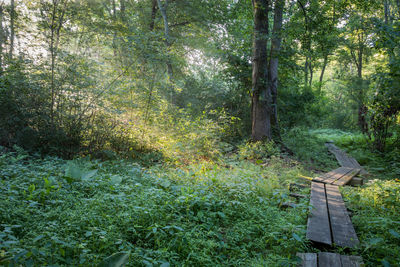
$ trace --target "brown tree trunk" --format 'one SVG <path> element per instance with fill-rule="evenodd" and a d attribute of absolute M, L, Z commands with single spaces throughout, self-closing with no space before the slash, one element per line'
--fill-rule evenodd
<path fill-rule="evenodd" d="M 253 0 L 254 22 L 253 50 L 252 75 L 252 137 L 253 141 L 257 141 L 265 139 L 271 139 L 271 93 L 269 89 L 267 80 L 268 76 L 267 70 L 268 64 L 267 46 L 268 30 L 268 10 L 269 0 Z"/>
<path fill-rule="evenodd" d="M 322 69 L 320 75 L 319 82 L 319 86 L 318 91 L 319 89 L 319 94 L 321 94 L 322 85 L 324 74 L 328 61 L 328 54 L 326 54 L 325 53 L 324 58 Z"/>
<path fill-rule="evenodd" d="M 168 19 L 166 9 L 168 2 L 169 1 L 165 0 L 165 5 L 161 4 L 161 0 L 157 0 L 158 6 L 159 9 L 163 18 L 164 23 L 164 27 L 165 43 L 166 43 L 168 52 L 169 52 L 171 46 L 171 42 L 170 38 L 169 31 Z M 173 70 L 171 61 L 169 57 L 169 55 L 167 55 L 167 61 L 166 66 L 167 64 L 168 85 L 169 90 L 170 94 L 170 102 L 175 105 L 175 93 L 173 85 L 172 86 L 173 80 Z"/>
<path fill-rule="evenodd" d="M 116 5 L 115 0 L 112 0 L 112 16 L 114 29 L 112 45 L 115 59 L 116 59 L 118 54 L 117 47 L 117 29 L 116 31 L 115 26 L 117 23 Z"/>
<path fill-rule="evenodd" d="M 304 68 L 304 83 L 306 87 L 308 84 L 308 72 L 309 66 L 308 68 L 309 61 L 308 63 L 308 58 L 307 56 L 305 61 Z"/>
<path fill-rule="evenodd" d="M 3 19 L 3 6 L 1 2 L 0 5 L 0 75 L 2 74 L 3 70 L 3 45 L 5 42 L 5 33 L 2 25 Z"/>
<path fill-rule="evenodd" d="M 274 139 L 281 141 L 280 130 L 278 118 L 278 106 L 277 102 L 278 90 L 278 71 L 279 55 L 281 44 L 282 36 L 281 38 L 282 20 L 283 16 L 284 0 L 277 0 L 275 4 L 274 14 L 273 37 L 271 41 L 271 47 L 269 69 L 269 83 L 271 95 L 272 97 L 271 118 L 272 134 Z"/>
<path fill-rule="evenodd" d="M 363 66 L 363 52 L 364 52 L 362 43 L 363 37 L 363 36 L 358 35 L 359 41 L 359 47 L 357 55 L 357 65 L 356 63 L 357 69 L 358 83 L 359 89 L 358 87 L 359 92 L 358 109 L 358 124 L 360 129 L 363 134 L 367 134 L 369 137 L 369 129 L 368 124 L 366 118 L 368 110 L 367 106 L 364 103 L 364 87 L 362 74 Z"/>
<path fill-rule="evenodd" d="M 11 0 L 10 11 L 10 43 L 9 56 L 10 60 L 12 59 L 13 55 L 14 46 L 15 28 L 14 24 L 15 20 L 15 1 L 13 0 Z"/>
<path fill-rule="evenodd" d="M 152 0 L 152 7 L 151 16 L 151 20 L 149 25 L 150 31 L 153 31 L 155 25 L 155 21 L 157 10 L 158 4 L 157 0 Z"/>

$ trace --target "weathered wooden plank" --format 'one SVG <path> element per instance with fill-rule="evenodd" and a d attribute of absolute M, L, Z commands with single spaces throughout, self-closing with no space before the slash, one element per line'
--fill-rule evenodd
<path fill-rule="evenodd" d="M 348 184 L 352 186 L 359 186 L 363 185 L 364 181 L 363 178 L 359 177 L 353 177 L 349 183 Z"/>
<path fill-rule="evenodd" d="M 318 266 L 325 267 L 342 267 L 341 260 L 341 258 L 339 254 L 332 253 L 326 252 L 322 252 L 318 253 Z"/>
<path fill-rule="evenodd" d="M 344 247 L 349 247 L 353 248 L 359 244 L 359 240 L 358 239 L 352 223 L 349 216 L 343 200 L 341 195 L 339 191 L 339 187 L 335 185 L 326 185 L 326 192 L 328 208 L 329 210 L 330 224 L 332 231 L 332 235 L 333 241 L 336 245 Z"/>
<path fill-rule="evenodd" d="M 360 169 L 351 169 L 351 171 L 346 174 L 339 179 L 333 182 L 333 184 L 341 186 L 348 184 L 353 178 L 355 176 L 360 172 Z"/>
<path fill-rule="evenodd" d="M 312 181 L 319 182 L 323 182 L 330 177 L 330 172 L 326 173 L 325 173 L 319 176 L 312 179 Z"/>
<path fill-rule="evenodd" d="M 359 267 L 364 266 L 364 264 L 362 258 L 359 256 L 355 256 L 341 255 L 341 259 L 342 267 Z"/>
<path fill-rule="evenodd" d="M 303 260 L 299 266 L 302 267 L 317 267 L 317 254 L 315 253 L 297 253 L 297 256 Z"/>
<path fill-rule="evenodd" d="M 349 167 L 357 169 L 360 169 L 360 174 L 367 174 L 368 172 L 353 158 L 348 155 L 343 151 L 337 147 L 332 143 L 326 143 L 325 145 L 332 154 L 334 154 L 340 165 L 344 167 Z"/>
<path fill-rule="evenodd" d="M 330 172 L 330 177 L 323 181 L 323 182 L 327 184 L 331 184 L 340 179 L 344 176 L 353 171 L 353 169 L 351 168 L 345 167 L 341 167 L 339 168 L 334 170 Z"/>
<path fill-rule="evenodd" d="M 311 213 L 308 218 L 307 227 L 307 233 L 306 237 L 311 240 L 317 242 L 330 245 L 332 244 L 331 232 L 330 228 L 326 197 L 325 190 L 325 185 L 321 183 L 312 182 L 311 186 L 311 190 L 310 205 L 312 206 Z"/>

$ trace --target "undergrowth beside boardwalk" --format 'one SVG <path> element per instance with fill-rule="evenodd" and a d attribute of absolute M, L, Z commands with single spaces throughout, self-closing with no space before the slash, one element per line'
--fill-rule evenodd
<path fill-rule="evenodd" d="M 25 265 L 95 265 L 111 254 L 122 251 L 130 251 L 129 265 L 134 266 L 184 265 L 191 266 L 263 265 L 276 264 L 290 265 L 296 263 L 295 252 L 307 250 L 304 238 L 308 205 L 306 200 L 296 208 L 286 211 L 278 208 L 288 197 L 288 186 L 303 170 L 296 164 L 289 168 L 277 158 L 272 160 L 270 169 L 246 161 L 234 163 L 228 168 L 212 163 L 195 164 L 182 168 L 154 167 L 146 170 L 138 164 L 122 160 L 101 162 L 82 159 L 68 162 L 57 158 L 34 159 L 25 155 L 8 153 L 1 156 L 0 219 L 2 223 L 0 235 L 1 245 L 0 250 L 2 263 L 12 262 Z"/>
<path fill-rule="evenodd" d="M 293 182 L 308 184 L 307 177 L 313 177 L 338 166 L 323 144 L 329 138 L 352 154 L 351 146 L 362 149 L 363 140 L 348 133 L 329 130 L 307 131 L 296 129 L 284 135 L 288 145 L 300 162 L 280 153 L 273 143 L 239 145 L 237 152 L 218 157 L 215 161 L 209 158 L 173 163 L 137 162 L 117 159 L 104 161 L 82 158 L 69 161 L 54 157 L 42 158 L 28 155 L 21 149 L 11 152 L 3 152 L 0 156 L 0 259 L 1 265 L 44 266 L 94 266 L 116 258 L 127 260 L 129 266 L 295 266 L 299 260 L 295 256 L 297 252 L 319 252 L 306 239 L 306 227 L 309 204 L 309 188 L 297 192 L 307 196 L 295 208 L 283 209 L 282 203 L 296 201 L 289 197 L 289 184 Z M 361 243 L 351 254 L 362 256 L 367 266 L 396 266 L 400 261 L 400 183 L 398 179 L 389 179 L 398 171 L 384 166 L 384 176 L 367 164 L 365 169 L 373 171 L 367 184 L 359 188 L 345 187 L 341 190 L 347 206 L 352 212 L 352 220 Z M 366 163 L 378 164 L 382 159 L 376 156 Z M 332 252 L 347 253 L 338 248 L 332 248 Z"/>

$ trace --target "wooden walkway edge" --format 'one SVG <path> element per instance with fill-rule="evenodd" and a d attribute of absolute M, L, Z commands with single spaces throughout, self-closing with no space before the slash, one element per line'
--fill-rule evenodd
<path fill-rule="evenodd" d="M 348 184 L 362 184 L 362 178 L 354 178 L 358 174 L 368 174 L 365 170 L 355 159 L 351 157 L 331 143 L 326 144 L 330 152 L 334 154 L 339 163 L 342 167 L 334 170 L 312 179 L 310 202 L 311 210 L 308 217 L 306 238 L 314 242 L 330 246 L 334 245 L 347 248 L 354 248 L 359 245 L 359 241 L 341 194 L 338 187 Z M 297 256 L 302 260 L 299 266 L 308 267 L 360 267 L 364 265 L 361 257 L 357 256 L 342 255 L 334 253 L 324 252 L 317 253 L 298 253 Z"/>
<path fill-rule="evenodd" d="M 357 161 L 342 150 L 337 147 L 333 144 L 333 143 L 329 142 L 325 144 L 325 145 L 332 154 L 334 154 L 337 160 L 342 167 L 347 167 L 355 169 L 360 169 L 360 174 L 364 175 L 369 173 L 357 162 Z"/>
<path fill-rule="evenodd" d="M 364 266 L 364 264 L 361 257 L 357 256 L 353 256 L 343 255 L 333 253 L 325 252 L 321 252 L 319 253 L 298 253 L 297 255 L 302 261 L 300 266 L 303 267 L 359 267 Z"/>
<path fill-rule="evenodd" d="M 360 171 L 360 169 L 356 169 L 347 167 L 341 167 L 337 169 L 336 169 L 313 179 L 313 181 L 319 182 L 327 184 L 333 184 L 342 186 L 348 184 Z"/>
<path fill-rule="evenodd" d="M 359 241 L 342 198 L 338 186 L 314 182 L 311 183 L 311 193 L 310 204 L 312 208 L 311 212 L 308 218 L 307 227 L 307 232 L 306 237 L 310 240 L 319 243 L 330 245 L 334 244 L 343 247 L 355 248 L 359 243 Z"/>

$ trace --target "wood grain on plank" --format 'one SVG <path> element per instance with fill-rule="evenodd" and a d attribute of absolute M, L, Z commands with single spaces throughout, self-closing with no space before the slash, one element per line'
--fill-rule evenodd
<path fill-rule="evenodd" d="M 325 173 L 319 176 L 312 179 L 312 181 L 319 182 L 323 182 L 330 177 L 330 172 L 326 173 Z"/>
<path fill-rule="evenodd" d="M 339 254 L 332 253 L 326 252 L 322 252 L 318 253 L 318 266 L 329 267 L 342 267 L 341 260 L 341 258 Z"/>
<path fill-rule="evenodd" d="M 358 239 L 352 223 L 348 214 L 345 204 L 339 191 L 339 187 L 335 185 L 326 185 L 326 193 L 329 212 L 330 222 L 331 227 L 332 231 L 333 243 L 339 246 L 353 248 L 359 244 L 359 240 Z"/>
<path fill-rule="evenodd" d="M 312 208 L 310 214 L 308 218 L 307 227 L 307 238 L 310 240 L 321 243 L 331 245 L 332 243 L 331 233 L 328 213 L 326 197 L 325 190 L 325 185 L 321 183 L 312 182 L 311 187 L 311 191 L 310 204 Z"/>
<path fill-rule="evenodd" d="M 333 184 L 341 186 L 343 186 L 349 183 L 353 178 L 355 176 L 360 172 L 360 169 L 352 169 L 352 171 L 351 171 L 334 182 L 333 183 Z"/>
<path fill-rule="evenodd" d="M 297 256 L 303 260 L 299 266 L 304 267 L 317 267 L 317 254 L 315 253 L 297 253 Z"/>
<path fill-rule="evenodd" d="M 344 176 L 353 171 L 353 169 L 351 168 L 345 167 L 341 167 L 339 168 L 334 170 L 330 172 L 330 177 L 329 177 L 324 181 L 323 182 L 327 184 L 331 184 L 340 179 Z"/>
<path fill-rule="evenodd" d="M 341 255 L 341 259 L 342 267 L 359 267 L 364 266 L 364 264 L 362 258 L 359 256 L 355 256 Z"/>
<path fill-rule="evenodd" d="M 353 158 L 348 155 L 343 151 L 331 143 L 326 143 L 325 145 L 332 154 L 334 154 L 340 165 L 344 167 L 349 167 L 353 168 L 360 169 L 360 174 L 367 174 L 368 172 Z"/>

